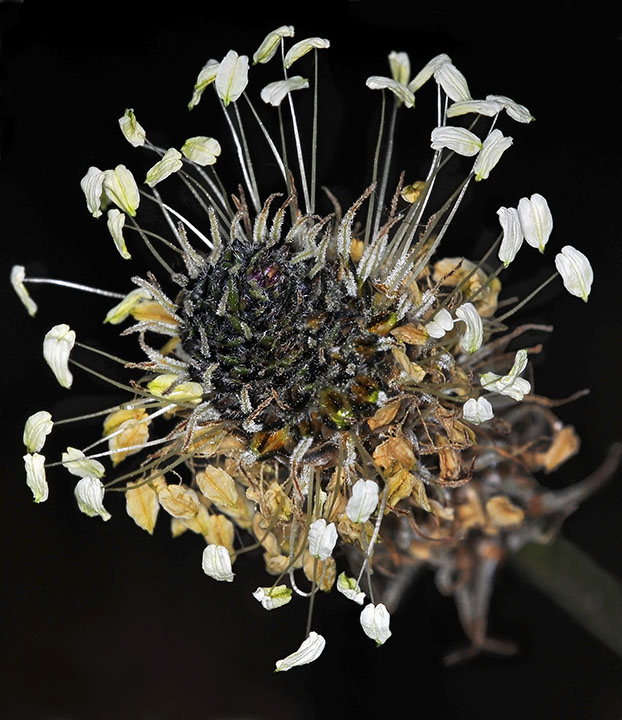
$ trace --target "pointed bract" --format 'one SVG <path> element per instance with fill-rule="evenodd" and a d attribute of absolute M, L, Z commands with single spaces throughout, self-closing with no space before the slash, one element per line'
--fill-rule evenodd
<path fill-rule="evenodd" d="M 562 248 L 561 252 L 556 255 L 555 262 L 556 268 L 562 277 L 565 288 L 573 295 L 581 298 L 587 303 L 593 281 L 593 271 L 590 263 L 587 257 L 582 253 L 571 246 L 566 245 Z"/>
<path fill-rule="evenodd" d="M 276 661 L 275 672 L 280 672 L 287 671 L 294 667 L 310 663 L 317 659 L 323 651 L 325 646 L 325 640 L 322 636 L 312 630 L 300 646 L 298 650 L 283 659 Z"/>
<path fill-rule="evenodd" d="M 66 324 L 55 325 L 46 335 L 43 344 L 43 351 L 44 357 L 62 387 L 71 388 L 73 377 L 68 368 L 69 355 L 74 345 L 76 336 L 75 332 Z"/>

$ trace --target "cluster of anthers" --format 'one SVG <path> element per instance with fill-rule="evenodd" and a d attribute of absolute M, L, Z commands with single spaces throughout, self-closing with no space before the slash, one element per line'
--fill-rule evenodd
<path fill-rule="evenodd" d="M 317 659 L 326 640 L 310 628 L 316 594 L 335 590 L 363 607 L 359 618 L 364 632 L 380 645 L 390 636 L 390 613 L 417 568 L 433 567 L 440 590 L 455 596 L 463 626 L 474 648 L 504 649 L 486 636 L 486 613 L 493 572 L 505 553 L 554 529 L 589 488 L 584 484 L 556 493 L 541 489 L 532 472 L 552 470 L 578 449 L 577 436 L 551 413 L 553 402 L 534 395 L 523 374 L 538 346 L 508 349 L 526 330 L 550 330 L 529 324 L 509 331 L 506 321 L 543 287 L 498 314 L 499 277 L 524 243 L 544 253 L 554 224 L 546 199 L 537 193 L 499 210 L 500 236 L 480 261 L 438 255 L 440 245 L 471 183 L 486 179 L 513 141 L 494 126 L 504 115 L 523 124 L 533 119 L 527 108 L 502 95 L 473 100 L 465 78 L 445 54 L 433 58 L 411 79 L 408 55 L 390 53 L 391 77 L 368 77 L 367 88 L 381 91 L 380 125 L 369 185 L 345 213 L 329 190 L 322 197 L 331 213 L 316 214 L 316 160 L 318 121 L 318 55 L 330 42 L 314 36 L 284 48 L 295 29 L 284 25 L 268 35 L 252 58 L 254 65 L 280 57 L 283 78 L 264 87 L 260 96 L 279 120 L 276 137 L 247 93 L 249 58 L 230 50 L 220 62 L 210 59 L 200 72 L 189 107 L 197 107 L 209 85 L 228 125 L 242 180 L 237 195 L 226 193 L 214 167 L 222 151 L 214 137 L 191 137 L 180 150 L 153 146 L 131 109 L 118 121 L 126 140 L 159 156 L 140 188 L 124 164 L 104 171 L 91 166 L 81 183 L 89 210 L 96 219 L 107 211 L 107 227 L 122 258 L 130 258 L 125 235 L 135 234 L 151 252 L 156 270 L 131 279 L 136 288 L 126 295 L 60 280 L 27 277 L 23 266 L 13 267 L 11 283 L 32 316 L 37 308 L 24 283 L 54 283 L 120 300 L 103 319 L 109 326 L 135 320 L 122 334 L 135 334 L 145 359 L 133 363 L 79 343 L 68 324 L 55 325 L 44 337 L 43 354 L 62 387 L 72 387 L 71 364 L 126 393 L 124 402 L 86 416 L 103 418 L 103 436 L 84 449 L 69 447 L 58 462 L 47 462 L 41 451 L 55 422 L 43 409 L 28 419 L 24 432 L 26 479 L 37 503 L 49 497 L 45 469 L 58 465 L 79 478 L 74 492 L 81 512 L 109 520 L 104 495 L 123 491 L 128 515 L 151 534 L 161 509 L 170 518 L 173 537 L 190 530 L 206 540 L 201 567 L 210 578 L 232 582 L 236 557 L 260 547 L 271 582 L 253 594 L 266 610 L 278 608 L 299 595 L 310 602 L 306 636 L 299 649 L 275 664 L 280 671 Z M 431 140 L 432 158 L 426 178 L 405 183 L 403 172 L 392 195 L 388 195 L 397 114 L 414 112 L 416 93 L 435 82 L 438 100 Z M 549 282 L 560 275 L 569 293 L 587 300 L 592 280 L 591 265 L 582 253 L 567 245 L 557 255 Z M 282 180 L 282 190 L 260 198 L 261 173 L 252 159 L 245 126 L 253 122 Z M 311 83 L 289 69 L 312 61 L 313 112 L 307 149 L 296 118 L 294 97 Z M 474 158 L 464 179 L 442 203 L 434 195 L 435 184 L 447 162 L 464 163 L 458 156 Z M 108 378 L 74 358 L 76 351 L 101 353 L 135 373 L 130 380 Z M 183 217 L 155 189 L 167 178 L 196 201 L 196 216 Z M 150 230 L 136 221 L 140 204 L 150 206 Z"/>

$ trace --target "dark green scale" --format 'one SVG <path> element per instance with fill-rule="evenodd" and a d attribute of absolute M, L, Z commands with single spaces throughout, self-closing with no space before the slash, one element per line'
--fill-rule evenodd
<path fill-rule="evenodd" d="M 379 335 L 369 331 L 372 319 L 370 289 L 365 285 L 356 297 L 349 297 L 339 277 L 339 263 L 330 261 L 311 279 L 308 272 L 316 260 L 290 263 L 295 252 L 291 245 L 281 244 L 274 247 L 249 247 L 237 240 L 228 246 L 214 265 L 206 265 L 202 274 L 184 289 L 180 304 L 180 314 L 183 321 L 182 346 L 198 366 L 192 371 L 194 380 L 202 381 L 211 365 L 212 401 L 225 418 L 242 418 L 240 395 L 245 388 L 253 409 L 270 397 L 279 397 L 262 416 L 261 423 L 267 428 L 302 422 L 311 412 L 318 411 L 333 427 L 347 427 L 355 422 L 354 407 L 375 402 L 381 382 L 370 369 Z M 357 376 L 365 377 L 362 386 Z"/>

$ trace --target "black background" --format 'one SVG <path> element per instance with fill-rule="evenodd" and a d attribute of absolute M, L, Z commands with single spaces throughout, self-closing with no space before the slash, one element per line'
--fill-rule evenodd
<path fill-rule="evenodd" d="M 331 39 L 332 49 L 322 58 L 321 179 L 347 204 L 366 186 L 380 102 L 363 84 L 370 74 L 389 74 L 385 56 L 393 49 L 408 51 L 415 71 L 438 52 L 447 52 L 469 80 L 472 95 L 505 94 L 527 105 L 538 120 L 527 127 L 504 121 L 500 128 L 515 141 L 489 179 L 472 189 L 447 239 L 449 250 L 480 255 L 497 233 L 496 209 L 538 191 L 548 199 L 556 225 L 544 259 L 526 248 L 505 276 L 509 294 L 526 292 L 548 276 L 555 252 L 568 243 L 589 255 L 597 278 L 588 305 L 568 295 L 556 280 L 521 317 L 556 326 L 542 353 L 533 359 L 537 392 L 556 398 L 588 386 L 592 395 L 558 411 L 581 434 L 584 451 L 546 482 L 557 487 L 581 478 L 597 467 L 609 444 L 620 437 L 620 345 L 618 295 L 620 266 L 620 27 L 609 14 L 563 1 L 532 10 L 503 11 L 472 5 L 459 11 L 419 9 L 416 4 L 335 2 L 328 7 L 259 7 L 251 13 L 232 2 L 197 10 L 182 0 L 157 10 L 150 2 L 88 4 L 72 11 L 42 3 L 2 3 L 2 150 L 0 184 L 3 296 L 3 363 L 2 582 L 0 705 L 6 717 L 47 719 L 290 718 L 419 716 L 427 705 L 441 718 L 620 718 L 622 714 L 622 662 L 508 567 L 499 574 L 491 616 L 491 632 L 518 640 L 522 652 L 511 660 L 486 657 L 448 671 L 441 663 L 443 653 L 464 641 L 451 601 L 440 597 L 426 575 L 392 619 L 393 638 L 379 650 L 362 634 L 354 607 L 333 594 L 319 599 L 313 627 L 329 641 L 321 659 L 308 667 L 273 676 L 273 662 L 297 648 L 304 631 L 306 603 L 294 602 L 277 612 L 266 614 L 249 595 L 259 584 L 268 584 L 259 558 L 244 557 L 236 563 L 236 583 L 219 585 L 204 576 L 200 567 L 202 542 L 189 533 L 173 542 L 163 517 L 152 539 L 125 516 L 121 497 L 106 498 L 114 519 L 105 524 L 76 512 L 69 475 L 51 473 L 51 499 L 36 507 L 23 478 L 21 434 L 26 416 L 45 407 L 59 417 L 80 408 L 103 407 L 103 387 L 78 372 L 71 395 L 56 385 L 41 356 L 41 338 L 51 325 L 67 321 L 86 342 L 129 349 L 99 322 L 108 305 L 97 298 L 50 288 L 33 288 L 41 311 L 32 321 L 8 288 L 9 267 L 18 262 L 30 271 L 126 292 L 130 275 L 144 270 L 140 251 L 124 267 L 102 223 L 89 217 L 78 183 L 89 165 L 141 167 L 142 157 L 121 138 L 116 119 L 130 106 L 153 139 L 167 147 L 199 133 L 225 138 L 217 108 L 206 100 L 190 115 L 186 109 L 197 73 L 209 57 L 221 58 L 231 47 L 250 56 L 268 31 L 284 23 L 295 24 L 298 39 L 314 34 Z M 620 476 L 569 519 L 563 532 L 605 568 L 620 576 Z M 400 167 L 420 169 L 435 114 L 435 93 L 421 91 L 413 119 L 401 120 Z M 96 426 L 57 431 L 49 440 L 51 451 L 87 443 Z M 260 69 L 257 74 L 268 83 L 276 69 Z"/>

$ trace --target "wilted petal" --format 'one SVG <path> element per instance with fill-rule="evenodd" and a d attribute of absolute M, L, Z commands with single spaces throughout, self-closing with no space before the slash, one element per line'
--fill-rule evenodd
<path fill-rule="evenodd" d="M 383 603 L 376 605 L 369 603 L 362 611 L 360 617 L 360 623 L 366 635 L 377 643 L 377 645 L 382 645 L 392 634 L 389 628 L 390 622 L 390 615 Z"/>
<path fill-rule="evenodd" d="M 337 583 L 337 590 L 347 598 L 355 602 L 360 605 L 364 604 L 365 597 L 365 593 L 361 591 L 360 587 L 355 579 L 347 576 L 344 571 L 338 576 Z"/>
<path fill-rule="evenodd" d="M 25 445 L 30 453 L 37 453 L 43 448 L 47 435 L 51 432 L 54 423 L 51 418 L 51 414 L 46 411 L 39 411 L 28 418 L 25 424 L 23 435 L 23 441 Z"/>
<path fill-rule="evenodd" d="M 488 178 L 491 171 L 499 161 L 504 151 L 512 145 L 513 141 L 512 137 L 503 136 L 500 130 L 494 129 L 485 139 L 480 152 L 476 159 L 473 169 L 476 181 Z"/>
<path fill-rule="evenodd" d="M 210 544 L 204 549 L 202 559 L 202 567 L 205 574 L 219 581 L 232 582 L 234 578 L 234 574 L 232 570 L 230 554 L 227 548 L 220 545 Z"/>
<path fill-rule="evenodd" d="M 137 525 L 151 534 L 153 533 L 160 506 L 157 493 L 148 483 L 140 482 L 136 486 L 128 485 L 125 495 L 126 497 L 126 510 L 129 516 L 134 520 Z"/>
<path fill-rule="evenodd" d="M 541 195 L 537 193 L 528 198 L 523 198 L 519 201 L 518 208 L 518 214 L 521 226 L 526 242 L 531 246 L 539 249 L 542 253 L 548 241 L 553 228 L 553 221 L 551 211 L 545 198 Z"/>
<path fill-rule="evenodd" d="M 135 147 L 142 146 L 144 145 L 146 137 L 146 133 L 143 127 L 138 122 L 134 113 L 133 109 L 126 109 L 125 113 L 119 120 L 119 125 L 123 134 L 130 144 Z"/>
<path fill-rule="evenodd" d="M 313 631 L 311 631 L 306 639 L 302 643 L 297 651 L 283 659 L 276 661 L 275 672 L 287 671 L 293 667 L 307 664 L 317 659 L 323 651 L 325 646 L 325 639 L 320 635 Z"/>
<path fill-rule="evenodd" d="M 216 75 L 215 82 L 217 94 L 226 106 L 231 102 L 235 102 L 243 93 L 248 83 L 248 70 L 249 64 L 247 55 L 239 56 L 237 52 L 230 50 L 220 64 Z"/>
<path fill-rule="evenodd" d="M 447 117 L 453 117 L 471 113 L 476 113 L 482 115 L 491 117 L 497 115 L 503 108 L 502 104 L 489 100 L 466 100 L 454 103 L 447 108 Z"/>
<path fill-rule="evenodd" d="M 26 476 L 26 481 L 33 494 L 33 498 L 36 503 L 43 502 L 48 498 L 49 491 L 45 473 L 45 457 L 37 453 L 24 455 L 23 458 L 25 464 Z"/>
<path fill-rule="evenodd" d="M 434 78 L 441 86 L 449 98 L 455 102 L 463 102 L 471 99 L 470 93 L 466 79 L 462 73 L 450 62 L 445 62 L 438 67 L 434 72 Z"/>
<path fill-rule="evenodd" d="M 69 446 L 66 451 L 62 455 L 62 465 L 73 474 L 79 477 L 101 478 L 105 473 L 105 467 L 98 461 L 91 458 L 87 458 L 83 452 L 78 449 Z"/>
<path fill-rule="evenodd" d="M 321 518 L 311 523 L 309 530 L 308 537 L 309 553 L 315 558 L 319 558 L 322 562 L 331 556 L 337 540 L 337 531 L 334 523 L 327 524 L 325 518 Z"/>
<path fill-rule="evenodd" d="M 465 323 L 466 327 L 460 342 L 461 346 L 471 354 L 477 351 L 481 346 L 483 339 L 483 327 L 481 318 L 475 306 L 471 303 L 465 303 L 456 309 L 456 316 Z"/>
<path fill-rule="evenodd" d="M 195 106 L 199 104 L 201 97 L 204 91 L 209 85 L 215 81 L 220 64 L 216 59 L 209 59 L 200 72 L 195 83 L 192 97 L 187 109 L 192 110 Z"/>
<path fill-rule="evenodd" d="M 273 57 L 277 50 L 283 37 L 294 37 L 294 27 L 283 25 L 267 35 L 253 56 L 253 64 L 262 64 L 267 63 Z"/>
<path fill-rule="evenodd" d="M 236 484 L 232 477 L 223 469 L 215 466 L 207 465 L 202 472 L 197 473 L 196 478 L 197 484 L 203 495 L 218 506 L 221 510 L 228 511 L 238 508 L 238 493 Z"/>
<path fill-rule="evenodd" d="M 379 488 L 377 483 L 372 480 L 366 480 L 360 479 L 354 485 L 352 489 L 352 495 L 348 501 L 346 507 L 346 515 L 353 523 L 365 523 L 377 507 L 379 494 Z"/>
<path fill-rule="evenodd" d="M 271 610 L 278 608 L 290 602 L 292 597 L 292 590 L 285 585 L 279 585 L 274 587 L 258 587 L 256 591 L 252 593 L 253 597 L 260 602 L 264 609 Z"/>
<path fill-rule="evenodd" d="M 68 362 L 70 353 L 74 345 L 76 336 L 74 331 L 66 324 L 55 325 L 46 335 L 43 344 L 43 353 L 46 361 L 54 373 L 60 385 L 66 388 L 71 388 L 73 377 L 68 368 Z"/>
<path fill-rule="evenodd" d="M 394 80 L 403 85 L 407 85 L 410 78 L 410 60 L 408 54 L 405 52 L 400 52 L 392 51 L 388 57 L 392 76 Z"/>
<path fill-rule="evenodd" d="M 493 418 L 494 414 L 491 403 L 484 397 L 471 398 L 464 403 L 463 408 L 463 415 L 464 419 L 474 424 L 479 424 Z"/>
<path fill-rule="evenodd" d="M 140 199 L 138 188 L 132 173 L 123 165 L 119 165 L 113 170 L 106 170 L 104 174 L 103 188 L 108 198 L 122 210 L 132 217 L 136 216 L 136 211 L 139 205 Z"/>
<path fill-rule="evenodd" d="M 162 157 L 147 173 L 145 182 L 148 186 L 153 187 L 157 184 L 182 168 L 183 164 L 181 158 L 182 156 L 180 152 L 174 148 L 169 148 Z"/>
<path fill-rule="evenodd" d="M 292 46 L 285 56 L 284 66 L 287 69 L 295 62 L 313 49 L 326 49 L 330 47 L 330 43 L 329 40 L 316 37 L 312 37 L 300 41 Z"/>
<path fill-rule="evenodd" d="M 429 322 L 425 325 L 425 329 L 429 336 L 433 338 L 438 339 L 442 337 L 453 328 L 454 321 L 450 313 L 445 308 L 441 308 L 433 317 L 433 320 Z"/>
<path fill-rule="evenodd" d="M 95 166 L 90 166 L 86 175 L 80 180 L 80 186 L 85 195 L 88 209 L 91 214 L 96 218 L 101 216 L 101 202 L 103 190 L 103 186 L 105 173 Z"/>
<path fill-rule="evenodd" d="M 526 107 L 513 101 L 510 97 L 495 95 L 488 95 L 486 98 L 487 101 L 498 103 L 504 108 L 509 116 L 517 122 L 528 123 L 535 119 Z"/>
<path fill-rule="evenodd" d="M 202 136 L 198 136 L 187 139 L 181 149 L 182 154 L 189 160 L 201 166 L 203 166 L 215 164 L 217 159 L 221 153 L 221 147 L 218 141 L 213 138 Z"/>
<path fill-rule="evenodd" d="M 10 275 L 10 281 L 12 286 L 19 298 L 26 308 L 30 316 L 34 316 L 38 310 L 37 305 L 30 296 L 24 284 L 25 276 L 25 267 L 23 266 L 16 265 L 12 267 Z"/>
<path fill-rule="evenodd" d="M 366 84 L 369 89 L 378 89 L 382 90 L 387 89 L 391 91 L 400 101 L 404 103 L 406 107 L 413 107 L 415 102 L 414 95 L 405 85 L 391 78 L 380 76 L 372 76 L 367 79 Z"/>
<path fill-rule="evenodd" d="M 309 87 L 308 80 L 299 76 L 294 76 L 286 80 L 282 80 L 270 83 L 261 90 L 261 99 L 266 103 L 276 107 L 279 106 L 288 93 L 294 90 L 305 89 Z"/>
<path fill-rule="evenodd" d="M 191 520 L 195 518 L 199 512 L 202 506 L 198 495 L 195 490 L 183 484 L 169 484 L 162 482 L 157 485 L 158 498 L 161 506 L 174 518 L 185 520 Z"/>
<path fill-rule="evenodd" d="M 162 374 L 147 384 L 147 389 L 154 395 L 162 398 L 168 401 L 183 403 L 196 404 L 201 400 L 203 393 L 203 388 L 199 383 L 193 382 L 186 382 L 176 384 L 179 379 L 177 375 L 171 374 Z"/>
<path fill-rule="evenodd" d="M 501 207 L 497 212 L 503 232 L 503 236 L 500 248 L 498 254 L 499 260 L 503 261 L 505 268 L 512 262 L 521 246 L 523 242 L 524 236 L 517 209 Z"/>
<path fill-rule="evenodd" d="M 119 303 L 108 312 L 104 321 L 105 323 L 118 324 L 127 318 L 131 313 L 135 306 L 144 300 L 148 300 L 152 297 L 146 290 L 139 288 L 132 291 Z"/>
<path fill-rule="evenodd" d="M 408 89 L 415 94 L 423 84 L 429 80 L 438 69 L 447 63 L 451 63 L 451 58 L 445 54 L 439 54 L 430 60 L 408 85 Z"/>
<path fill-rule="evenodd" d="M 103 501 L 105 490 L 103 485 L 98 478 L 84 477 L 76 485 L 74 492 L 78 505 L 79 509 L 89 517 L 99 516 L 106 522 L 112 517 L 106 510 L 103 505 Z"/>
<path fill-rule="evenodd" d="M 445 126 L 434 128 L 431 135 L 431 147 L 435 150 L 439 150 L 447 148 L 463 156 L 473 156 L 479 153 L 482 148 L 482 142 L 475 134 L 464 128 Z"/>
<path fill-rule="evenodd" d="M 587 257 L 582 253 L 571 246 L 564 246 L 561 251 L 555 258 L 555 264 L 558 271 L 562 277 L 565 288 L 573 295 L 580 297 L 587 302 L 593 280 L 593 271 L 590 263 Z"/>
<path fill-rule="evenodd" d="M 107 216 L 107 227 L 114 241 L 116 247 L 121 256 L 125 259 L 130 259 L 131 255 L 127 249 L 124 237 L 123 236 L 123 229 L 125 222 L 125 214 L 114 208 L 109 210 Z"/>

